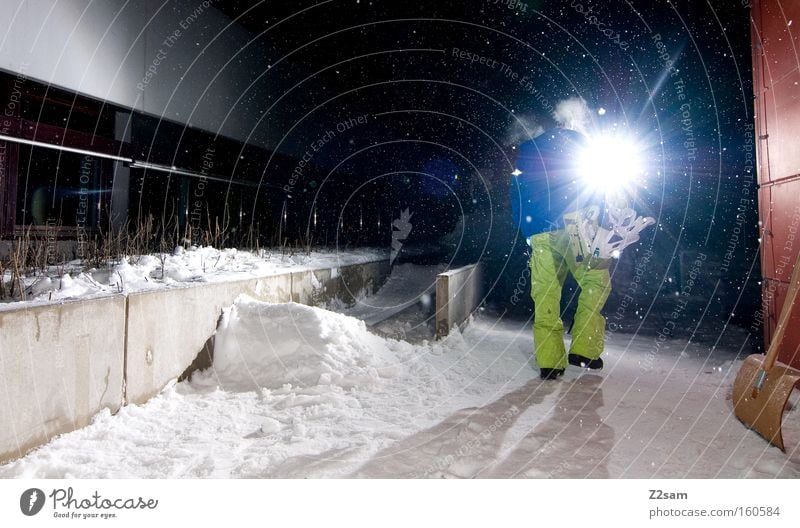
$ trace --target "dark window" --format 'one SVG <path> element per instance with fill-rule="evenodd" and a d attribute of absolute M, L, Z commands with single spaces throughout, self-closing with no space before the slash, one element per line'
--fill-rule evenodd
<path fill-rule="evenodd" d="M 102 226 L 101 222 L 107 217 L 108 205 L 110 191 L 103 176 L 108 170 L 105 160 L 88 156 L 38 147 L 21 146 L 19 150 L 19 161 L 16 221 L 17 225 L 56 226 L 91 230 Z"/>

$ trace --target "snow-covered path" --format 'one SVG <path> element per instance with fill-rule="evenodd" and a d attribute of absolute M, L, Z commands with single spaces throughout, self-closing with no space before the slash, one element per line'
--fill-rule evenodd
<path fill-rule="evenodd" d="M 788 455 L 769 445 L 733 418 L 729 393 L 739 361 L 721 360 L 734 354 L 717 353 L 709 358 L 705 348 L 672 340 L 656 348 L 652 338 L 609 335 L 605 370 L 594 375 L 571 366 L 562 380 L 542 383 L 529 359 L 533 344 L 529 325 L 521 321 L 500 321 L 483 314 L 464 330 L 441 342 L 416 345 L 372 335 L 361 321 L 339 314 L 295 304 L 266 304 L 243 298 L 225 315 L 218 334 L 214 368 L 169 388 L 145 405 L 124 407 L 118 415 L 100 414 L 91 426 L 63 436 L 19 460 L 0 467 L 0 477 L 640 477 L 800 477 L 800 413 L 792 410 L 786 420 Z"/>

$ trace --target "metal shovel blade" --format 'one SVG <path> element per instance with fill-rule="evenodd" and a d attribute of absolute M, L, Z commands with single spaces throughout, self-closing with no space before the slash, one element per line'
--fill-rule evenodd
<path fill-rule="evenodd" d="M 755 381 L 761 369 L 765 356 L 760 354 L 755 354 L 747 357 L 743 363 L 734 382 L 733 391 L 733 403 L 735 416 L 746 425 L 760 434 L 768 441 L 785 451 L 781 428 L 784 409 L 791 393 L 800 380 L 800 371 L 784 365 L 777 363 L 769 370 L 765 383 L 755 396 L 753 395 Z"/>

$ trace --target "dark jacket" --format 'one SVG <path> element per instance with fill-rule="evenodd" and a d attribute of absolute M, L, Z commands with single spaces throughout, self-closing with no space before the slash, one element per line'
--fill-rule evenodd
<path fill-rule="evenodd" d="M 578 169 L 579 156 L 587 141 L 584 135 L 574 131 L 560 128 L 556 128 L 547 131 L 532 140 L 528 140 L 519 146 L 516 167 L 522 174 L 512 177 L 510 188 L 510 199 L 512 214 L 512 220 L 526 238 L 539 233 L 564 228 L 562 214 L 583 208 L 592 204 L 602 205 L 603 198 L 587 191 Z"/>

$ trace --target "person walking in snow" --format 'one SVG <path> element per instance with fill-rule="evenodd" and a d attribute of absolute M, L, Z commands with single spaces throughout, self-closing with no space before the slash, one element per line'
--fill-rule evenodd
<path fill-rule="evenodd" d="M 604 196 L 587 190 L 578 174 L 577 159 L 587 140 L 581 133 L 557 127 L 521 144 L 510 192 L 513 219 L 530 246 L 531 295 L 534 303 L 534 321 L 533 328 L 536 360 L 542 379 L 555 379 L 563 374 L 568 363 L 595 370 L 603 368 L 602 356 L 604 345 L 605 320 L 601 312 L 611 291 L 609 259 L 585 254 L 581 247 L 577 227 L 581 220 L 597 223 L 598 213 L 604 210 Z M 581 289 L 572 329 L 572 337 L 569 354 L 565 350 L 560 313 L 562 290 L 568 272 L 572 275 Z"/>

